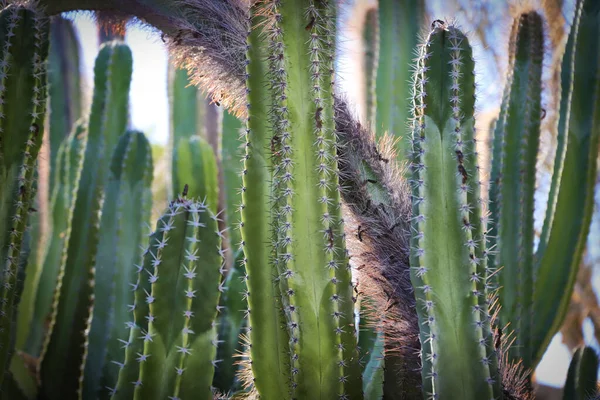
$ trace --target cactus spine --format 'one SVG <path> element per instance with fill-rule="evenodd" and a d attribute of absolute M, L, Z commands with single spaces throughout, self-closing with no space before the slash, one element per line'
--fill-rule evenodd
<path fill-rule="evenodd" d="M 474 111 L 475 94 L 474 83 L 474 63 L 468 40 L 456 27 L 434 22 L 432 30 L 421 47 L 415 76 L 414 99 L 413 158 L 412 163 L 413 205 L 411 265 L 411 278 L 415 291 L 421 331 L 423 395 L 427 398 L 451 399 L 458 395 L 464 399 L 496 398 L 501 396 L 497 361 L 490 330 L 490 313 L 487 301 L 489 272 L 487 268 L 486 227 L 480 196 L 479 170 L 475 146 Z"/>
<path fill-rule="evenodd" d="M 88 331 L 91 323 L 94 294 L 94 271 L 99 235 L 101 201 L 110 163 L 106 161 L 114 148 L 119 136 L 124 133 L 127 121 L 128 96 L 132 64 L 131 53 L 128 47 L 117 42 L 104 44 L 96 60 L 94 97 L 88 127 L 82 171 L 75 201 L 71 229 L 76 235 L 70 235 L 58 280 L 58 288 L 55 297 L 49 331 L 41 357 L 39 372 L 44 395 L 50 398 L 77 394 L 82 390 L 83 372 L 87 351 Z"/>
<path fill-rule="evenodd" d="M 37 157 L 41 146 L 46 97 L 46 68 L 45 61 L 48 49 L 48 20 L 32 6 L 11 5 L 0 11 L 0 133 L 0 260 L 2 264 L 0 268 L 0 366 L 6 371 L 11 358 L 15 331 L 16 308 L 20 294 L 21 278 L 19 268 L 23 243 L 29 215 L 32 211 L 32 202 L 35 194 L 33 184 Z M 5 378 L 3 373 L 0 377 L 0 386 Z"/>

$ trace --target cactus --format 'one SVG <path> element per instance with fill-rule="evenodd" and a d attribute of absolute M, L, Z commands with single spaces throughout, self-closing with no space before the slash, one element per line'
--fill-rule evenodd
<path fill-rule="evenodd" d="M 129 320 L 126 306 L 134 301 L 129 285 L 133 279 L 135 271 L 134 266 L 141 253 L 140 248 L 147 245 L 145 227 L 149 225 L 151 199 L 152 161 L 150 145 L 142 132 L 130 131 L 121 136 L 113 154 L 109 176 L 105 189 L 105 197 L 100 224 L 100 237 L 98 243 L 98 253 L 95 264 L 95 280 L 94 297 L 105 301 L 95 303 L 89 337 L 87 358 L 84 373 L 84 398 L 95 398 L 101 387 L 113 387 L 117 379 L 118 371 L 113 364 L 108 364 L 106 360 L 116 360 L 121 358 L 121 345 L 115 341 L 108 341 L 112 337 L 126 337 L 126 324 Z"/>
<path fill-rule="evenodd" d="M 596 177 L 598 149 L 600 138 L 600 4 L 591 0 L 578 0 L 577 13 L 569 38 L 566 54 L 572 57 L 572 68 L 563 66 L 562 89 L 571 93 L 565 102 L 561 101 L 561 114 L 559 125 L 559 135 L 564 135 L 566 147 L 563 154 L 557 153 L 553 178 L 556 182 L 551 187 L 548 210 L 542 231 L 541 239 L 535 257 L 535 269 L 537 277 L 534 287 L 534 301 L 535 317 L 531 350 L 535 361 L 540 360 L 552 337 L 559 328 L 566 312 L 589 229 L 594 201 L 594 186 Z M 563 62 L 570 62 L 567 55 Z M 547 216 L 553 210 L 553 216 Z"/>
<path fill-rule="evenodd" d="M 200 100 L 197 87 L 191 85 L 187 71 L 184 69 L 178 69 L 169 64 L 169 95 L 171 115 L 171 133 L 169 137 L 169 146 L 171 149 L 171 161 L 172 181 L 170 197 L 182 192 L 185 184 L 189 184 L 193 182 L 188 179 L 183 181 L 179 181 L 180 175 L 178 169 L 180 165 L 178 153 L 180 146 L 187 147 L 187 145 L 180 143 L 194 136 L 202 136 L 204 116 L 206 111 L 204 107 L 204 103 Z"/>
<path fill-rule="evenodd" d="M 94 298 L 94 268 L 98 245 L 101 201 L 110 163 L 106 162 L 116 144 L 119 136 L 126 131 L 128 96 L 132 62 L 130 49 L 124 45 L 114 42 L 103 45 L 96 60 L 94 97 L 86 136 L 83 164 L 76 195 L 70 231 L 68 242 L 60 270 L 48 335 L 46 337 L 38 370 L 44 395 L 51 399 L 80 392 L 82 388 L 82 374 L 86 360 L 88 332 L 91 323 Z"/>
<path fill-rule="evenodd" d="M 584 347 L 576 350 L 570 363 L 567 378 L 564 389 L 563 400 L 582 400 L 595 399 L 598 395 L 598 384 L 597 379 L 599 362 L 597 353 L 590 347 Z"/>
<path fill-rule="evenodd" d="M 0 60 L 0 231 L 0 280 L 2 284 L 0 290 L 0 364 L 5 372 L 9 364 L 14 343 L 16 308 L 20 294 L 18 289 L 21 287 L 19 267 L 24 237 L 29 215 L 33 211 L 32 202 L 35 195 L 33 182 L 37 158 L 41 144 L 45 108 L 46 80 L 46 69 L 45 60 L 48 49 L 48 21 L 33 6 L 21 5 L 12 5 L 0 10 L 0 45 L 2 53 Z M 0 377 L 0 386 L 4 378 L 3 373 Z"/>
<path fill-rule="evenodd" d="M 541 111 L 541 70 L 543 46 L 541 17 L 535 12 L 521 15 L 514 23 L 510 47 L 512 72 L 508 79 L 501 113 L 495 127 L 490 196 L 490 210 L 499 222 L 489 235 L 498 250 L 497 256 L 493 257 L 494 268 L 502 268 L 499 274 L 500 294 L 500 322 L 514 331 L 515 342 L 510 351 L 512 360 L 521 359 L 526 367 L 532 368 L 536 366 L 564 317 L 590 224 L 593 201 L 593 191 L 597 167 L 596 159 L 600 130 L 594 120 L 599 111 L 600 78 L 597 71 L 600 64 L 599 26 L 600 8 L 586 0 L 577 2 L 575 17 L 562 62 L 562 93 L 555 162 L 545 219 L 538 248 L 534 255 L 533 207 L 534 203 L 535 169 L 539 143 Z"/>
<path fill-rule="evenodd" d="M 408 156 L 410 147 L 410 129 L 408 124 L 410 113 L 410 97 L 411 65 L 418 42 L 418 37 L 424 18 L 424 10 L 425 6 L 423 0 L 379 0 L 378 16 L 379 20 L 379 53 L 377 63 L 375 90 L 376 95 L 375 104 L 375 119 L 374 124 L 377 137 L 381 138 L 386 131 L 398 138 L 396 150 L 399 160 L 406 160 Z"/>
<path fill-rule="evenodd" d="M 145 144 L 136 157 L 127 158 L 128 181 L 149 179 L 148 146 L 137 133 L 124 134 L 128 72 L 118 73 L 116 63 L 108 67 L 110 91 L 98 83 L 92 113 L 83 142 L 86 150 L 79 179 L 65 181 L 71 195 L 56 201 L 72 234 L 54 245 L 65 248 L 41 363 L 20 353 L 0 387 L 12 396 L 53 398 L 176 399 L 205 398 L 344 399 L 383 398 L 527 398 L 532 387 L 520 363 L 533 367 L 558 326 L 587 231 L 598 146 L 598 5 L 591 0 L 580 0 L 564 60 L 559 145 L 546 220 L 537 252 L 532 252 L 534 159 L 537 154 L 540 110 L 539 77 L 542 33 L 535 12 L 519 18 L 514 27 L 510 74 L 493 150 L 492 221 L 500 221 L 497 231 L 488 232 L 486 205 L 482 199 L 474 120 L 474 63 L 469 42 L 459 29 L 436 19 L 418 52 L 412 93 L 413 117 L 396 123 L 412 122 L 411 179 L 403 178 L 404 151 L 395 145 L 401 130 L 378 136 L 356 121 L 347 104 L 333 93 L 336 2 L 309 0 L 220 1 L 208 0 L 121 2 L 115 0 L 39 1 L 50 14 L 79 7 L 135 15 L 161 29 L 175 65 L 188 68 L 188 78 L 245 121 L 241 194 L 241 263 L 227 273 L 226 253 L 231 247 L 221 226 L 232 222 L 234 175 L 225 173 L 220 183 L 214 161 L 222 157 L 228 168 L 237 146 L 218 135 L 211 136 L 214 153 L 199 139 L 178 139 L 176 161 L 195 173 L 186 175 L 187 190 L 170 204 L 142 253 L 129 241 L 142 244 L 136 212 L 145 213 L 146 186 L 130 201 L 128 218 L 115 218 L 119 195 L 107 159 L 116 146 L 113 160 L 122 160 L 127 143 Z M 248 326 L 240 370 L 230 361 L 245 319 L 236 310 L 245 307 Z M 381 1 L 381 35 L 395 27 L 384 18 L 400 15 L 399 3 Z M 392 87 L 395 100 L 410 93 L 396 87 L 381 72 L 379 89 Z M 29 364 L 38 367 L 40 391 L 24 377 Z M 102 49 L 99 64 L 121 47 L 110 43 Z M 518 122 L 528 127 L 525 145 L 518 146 Z M 36 309 L 34 322 L 41 337 L 45 311 Z M 379 69 L 398 56 L 381 49 Z M 16 286 L 10 294 L 14 311 L 20 297 Z M 225 196 L 228 221 L 218 221 Z M 514 335 L 524 348 L 512 348 L 507 344 Z M 119 240 L 118 222 L 131 233 Z M 353 287 L 349 256 L 355 268 L 357 287 Z M 38 288 L 48 296 L 50 285 L 43 281 Z M 500 252 L 487 263 L 495 242 Z M 516 209 L 521 227 L 508 217 Z M 78 159 L 75 138 L 67 141 Z M 132 279 L 132 291 L 124 292 L 127 279 Z M 67 168 L 71 155 L 60 161 Z"/>
<path fill-rule="evenodd" d="M 56 165 L 58 169 L 55 176 L 57 181 L 54 185 L 51 205 L 53 225 L 53 232 L 50 238 L 43 262 L 43 266 L 37 285 L 33 285 L 36 289 L 34 313 L 29 324 L 29 331 L 25 347 L 26 353 L 38 357 L 41 351 L 43 338 L 47 330 L 51 313 L 53 298 L 63 256 L 71 233 L 70 229 L 77 190 L 82 166 L 83 152 L 86 134 L 84 125 L 81 120 L 75 127 L 73 131 L 64 141 L 58 153 Z"/>
<path fill-rule="evenodd" d="M 158 222 L 156 231 L 152 236 L 142 264 L 138 268 L 138 277 L 133 286 L 135 293 L 135 301 L 131 307 L 134 317 L 129 338 L 123 341 L 126 352 L 124 361 L 118 364 L 121 369 L 117 386 L 113 392 L 113 399 L 141 398 L 145 399 L 192 398 L 212 399 L 211 385 L 214 369 L 218 362 L 215 358 L 218 341 L 214 324 L 222 284 L 223 260 L 221 248 L 221 235 L 217 226 L 217 218 L 205 204 L 189 200 L 183 197 L 171 203 L 168 210 Z"/>
<path fill-rule="evenodd" d="M 74 124 L 82 115 L 82 98 L 80 78 L 80 50 L 74 27 L 72 22 L 61 17 L 52 19 L 50 26 L 50 43 L 48 59 L 48 92 L 49 98 L 48 102 L 51 171 L 50 182 L 50 193 L 54 193 L 53 186 L 57 180 L 55 176 L 59 148 L 71 131 Z"/>
<path fill-rule="evenodd" d="M 486 227 L 480 194 L 479 171 L 475 146 L 474 109 L 475 96 L 474 81 L 474 63 L 468 40 L 457 27 L 434 21 L 433 28 L 419 52 L 415 81 L 412 176 L 413 194 L 411 277 L 415 291 L 421 331 L 423 395 L 429 398 L 452 398 L 459 392 L 462 399 L 495 398 L 500 396 L 498 365 L 492 341 L 488 300 L 490 272 L 487 267 Z"/>
<path fill-rule="evenodd" d="M 541 84 L 543 48 L 542 18 L 535 12 L 522 15 L 514 21 L 511 34 L 509 65 L 512 70 L 507 80 L 505 97 L 494 135 L 499 154 L 493 161 L 492 181 L 497 181 L 498 193 L 490 207 L 493 215 L 498 215 L 495 229 L 498 230 L 496 266 L 503 268 L 499 275 L 501 311 L 500 320 L 503 325 L 510 323 L 515 336 L 515 342 L 511 349 L 512 359 L 521 358 L 526 366 L 531 366 L 530 342 L 533 314 L 533 269 L 532 265 L 534 246 L 533 216 L 536 162 L 539 144 L 541 109 Z"/>

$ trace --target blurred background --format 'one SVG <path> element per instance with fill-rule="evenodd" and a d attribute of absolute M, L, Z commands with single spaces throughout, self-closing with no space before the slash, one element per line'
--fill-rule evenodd
<path fill-rule="evenodd" d="M 568 30 L 573 8 L 573 0 L 506 1 L 498 0 L 426 0 L 428 22 L 438 19 L 456 22 L 470 35 L 477 64 L 478 97 L 477 101 L 479 133 L 483 139 L 482 155 L 486 157 L 486 143 L 491 120 L 497 115 L 503 90 L 507 56 L 507 38 L 514 14 L 525 8 L 534 7 L 545 15 L 547 25 L 546 44 L 547 50 L 543 105 L 548 112 L 543 122 L 542 148 L 538 162 L 538 176 L 536 198 L 536 229 L 541 229 L 553 160 L 555 141 L 549 128 L 556 118 L 550 110 L 555 109 L 556 93 L 556 54 Z M 133 53 L 133 76 L 130 95 L 130 127 L 143 131 L 152 143 L 158 167 L 154 184 L 161 184 L 160 166 L 165 164 L 170 126 L 168 91 L 168 56 L 159 33 L 136 22 L 130 22 L 125 28 L 125 39 Z M 587 250 L 582 263 L 568 315 L 560 332 L 556 336 L 536 372 L 537 381 L 548 395 L 543 398 L 553 398 L 565 380 L 572 350 L 585 343 L 599 351 L 600 313 L 597 298 L 600 281 L 597 271 L 600 266 L 600 181 L 597 180 L 595 208 Z M 372 0 L 344 0 L 340 14 L 340 44 L 337 65 L 339 91 L 353 103 L 355 113 L 365 120 L 365 89 L 363 69 L 365 54 L 363 43 L 363 29 L 367 12 L 377 4 Z M 81 70 L 88 106 L 93 84 L 93 64 L 98 51 L 99 35 L 103 34 L 91 13 L 64 14 L 74 22 L 81 45 Z"/>

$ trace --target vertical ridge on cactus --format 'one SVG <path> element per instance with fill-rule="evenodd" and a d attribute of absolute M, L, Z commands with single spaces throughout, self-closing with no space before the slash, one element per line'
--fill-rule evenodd
<path fill-rule="evenodd" d="M 2 284 L 0 288 L 0 362 L 3 372 L 7 370 L 12 354 L 15 337 L 16 308 L 20 295 L 19 290 L 22 286 L 20 281 L 23 277 L 19 271 L 28 218 L 32 210 L 32 202 L 35 194 L 33 184 L 37 157 L 41 146 L 46 97 L 46 67 L 45 60 L 48 49 L 48 20 L 33 6 L 15 4 L 2 9 L 0 13 L 0 191 L 0 278 Z M 4 379 L 4 372 L 0 378 L 0 386 Z"/>

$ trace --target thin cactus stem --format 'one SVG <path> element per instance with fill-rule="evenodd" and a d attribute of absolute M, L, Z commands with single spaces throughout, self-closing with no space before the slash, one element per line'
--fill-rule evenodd
<path fill-rule="evenodd" d="M 514 360 L 522 359 L 526 367 L 531 367 L 531 354 L 529 354 L 533 308 L 533 230 L 535 171 L 539 145 L 541 110 L 541 85 L 543 50 L 543 30 L 541 17 L 535 11 L 522 15 L 514 21 L 509 45 L 511 70 L 507 82 L 505 97 L 494 135 L 494 142 L 500 146 L 498 157 L 492 161 L 500 164 L 499 173 L 495 170 L 492 184 L 497 186 L 497 194 L 493 195 L 495 203 L 494 210 L 498 214 L 497 228 L 497 255 L 495 259 L 495 267 L 499 268 L 500 302 L 500 322 L 503 326 L 510 324 L 509 328 L 514 332 L 515 341 L 509 352 Z"/>
<path fill-rule="evenodd" d="M 36 290 L 34 312 L 28 328 L 29 333 L 24 348 L 28 353 L 34 356 L 39 356 L 42 349 L 43 338 L 47 332 L 48 324 L 51 313 L 54 294 L 62 260 L 71 232 L 71 224 L 75 200 L 82 167 L 84 146 L 87 126 L 81 121 L 74 126 L 73 131 L 64 141 L 58 153 L 56 163 L 57 172 L 55 176 L 56 180 L 52 197 L 51 208 L 53 224 L 53 231 L 42 263 L 43 267 Z"/>
<path fill-rule="evenodd" d="M 0 280 L 2 284 L 0 288 L 0 365 L 3 372 L 7 370 L 12 354 L 16 324 L 16 309 L 20 295 L 19 290 L 22 286 L 20 272 L 21 254 L 24 249 L 25 233 L 35 194 L 34 177 L 37 157 L 41 146 L 46 96 L 46 66 L 45 61 L 48 49 L 48 20 L 32 6 L 11 5 L 0 11 L 0 101 L 0 187 Z M 0 380 L 1 386 L 5 374 L 1 373 Z"/>
<path fill-rule="evenodd" d="M 376 116 L 375 127 L 376 135 L 379 139 L 386 132 L 396 137 L 396 153 L 399 160 L 406 160 L 409 154 L 410 142 L 410 130 L 408 124 L 410 113 L 410 95 L 411 67 L 415 49 L 418 43 L 418 38 L 424 18 L 424 0 L 379 0 L 379 53 L 376 76 Z"/>

